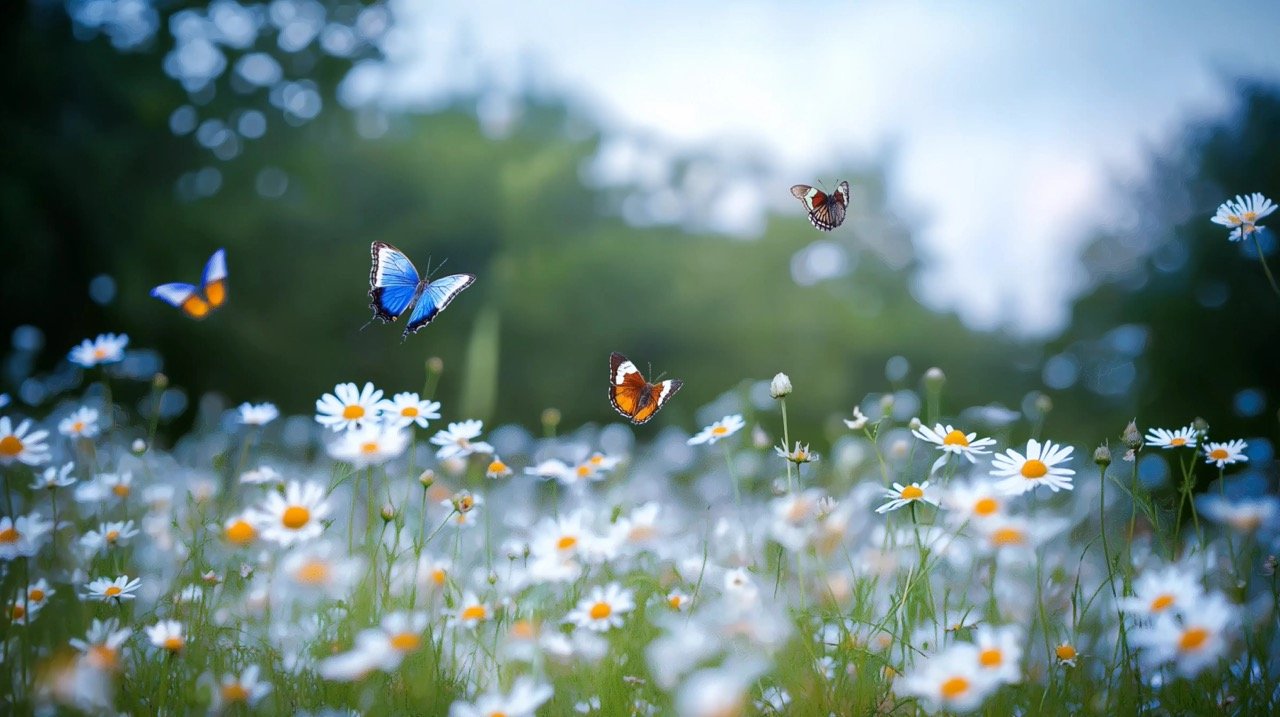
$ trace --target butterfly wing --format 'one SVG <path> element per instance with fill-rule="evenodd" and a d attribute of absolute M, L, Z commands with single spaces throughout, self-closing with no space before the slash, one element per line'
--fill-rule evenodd
<path fill-rule="evenodd" d="M 641 398 L 648 384 L 633 363 L 622 354 L 615 352 L 610 355 L 610 380 L 609 395 L 612 406 L 622 415 L 630 420 L 634 420 L 634 416 L 640 407 Z"/>
<path fill-rule="evenodd" d="M 371 246 L 372 264 L 370 276 L 370 307 L 374 312 L 374 318 L 384 323 L 394 321 L 408 309 L 418 291 L 420 279 L 415 267 L 405 254 L 393 246 L 383 242 L 373 242 Z"/>
<path fill-rule="evenodd" d="M 847 181 L 842 181 L 834 194 L 830 195 L 808 185 L 796 185 L 791 188 L 792 194 L 802 202 L 808 212 L 809 218 L 814 227 L 824 231 L 830 231 L 839 226 L 844 220 L 848 203 L 848 185 Z"/>
<path fill-rule="evenodd" d="M 644 389 L 648 394 L 648 399 L 630 419 L 636 424 L 642 424 L 651 419 L 682 386 L 683 382 L 678 379 L 670 379 L 654 384 L 646 384 Z"/>
<path fill-rule="evenodd" d="M 151 289 L 150 295 L 180 309 L 190 317 L 196 319 L 203 319 L 212 308 L 199 294 L 197 287 L 184 283 L 166 283 Z"/>
<path fill-rule="evenodd" d="M 477 277 L 471 274 L 454 274 L 429 282 L 423 290 L 420 297 L 414 306 L 403 334 L 405 338 L 412 333 L 416 332 L 428 324 L 459 294 L 473 283 Z"/>
<path fill-rule="evenodd" d="M 228 275 L 225 257 L 225 250 L 220 248 L 212 254 L 206 265 L 202 281 L 204 298 L 210 309 L 216 309 L 224 303 L 226 298 L 226 280 Z"/>

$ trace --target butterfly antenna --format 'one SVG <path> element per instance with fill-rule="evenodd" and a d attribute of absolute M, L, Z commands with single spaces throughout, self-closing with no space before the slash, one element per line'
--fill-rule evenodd
<path fill-rule="evenodd" d="M 436 272 L 441 271 L 448 260 L 447 256 L 436 268 Z"/>

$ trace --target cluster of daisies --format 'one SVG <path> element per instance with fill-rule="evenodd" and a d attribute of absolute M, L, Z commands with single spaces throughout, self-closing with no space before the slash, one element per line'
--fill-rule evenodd
<path fill-rule="evenodd" d="M 98 390 L 62 402 L 43 420 L 0 415 L 0 465 L 7 487 L 0 543 L 8 682 L 0 684 L 0 699 L 27 707 L 62 705 L 91 714 L 207 710 L 419 712 L 481 717 L 551 714 L 782 715 L 793 709 L 868 712 L 904 700 L 925 712 L 1034 708 L 1040 695 L 1132 675 L 1153 705 L 1184 711 L 1178 679 L 1269 668 L 1262 650 L 1276 631 L 1259 628 L 1275 599 L 1250 577 L 1265 569 L 1280 534 L 1280 502 L 1273 496 L 1241 497 L 1220 488 L 1250 455 L 1245 441 L 1209 442 L 1207 425 L 1124 431 L 1127 461 L 1159 460 L 1220 483 L 1190 505 L 1196 530 L 1177 534 L 1177 516 L 1162 515 L 1143 487 L 1113 470 L 1102 448 L 1093 459 L 1106 476 L 1082 485 L 1074 448 L 1038 438 L 1010 441 L 1022 426 L 1013 415 L 980 413 L 971 426 L 895 418 L 895 394 L 860 405 L 822 455 L 789 434 L 777 411 L 750 405 L 687 436 L 668 430 L 639 448 L 627 426 L 586 427 L 556 439 L 463 419 L 431 432 L 445 407 L 418 394 L 344 382 L 317 400 L 307 447 L 278 443 L 280 411 L 270 403 L 243 403 L 219 431 L 191 435 L 167 451 Z M 69 361 L 105 375 L 124 358 L 128 337 L 105 335 L 73 349 Z M 768 386 L 783 416 L 792 381 L 780 374 Z M 1128 486 L 1101 494 L 1104 480 Z"/>

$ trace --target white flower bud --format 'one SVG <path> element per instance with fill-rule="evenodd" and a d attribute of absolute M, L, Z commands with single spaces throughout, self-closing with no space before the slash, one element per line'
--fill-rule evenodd
<path fill-rule="evenodd" d="M 772 398 L 779 399 L 783 398 L 791 393 L 793 389 L 791 381 L 787 375 L 783 373 L 778 373 L 772 380 L 770 386 L 770 394 Z"/>

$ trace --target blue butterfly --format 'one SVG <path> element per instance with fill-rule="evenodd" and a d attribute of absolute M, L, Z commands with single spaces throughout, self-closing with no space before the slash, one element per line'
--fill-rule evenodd
<path fill-rule="evenodd" d="M 383 242 L 373 242 L 371 246 L 372 266 L 370 277 L 370 297 L 375 319 L 384 323 L 396 321 L 399 317 L 409 314 L 402 339 L 426 326 L 459 294 L 473 283 L 477 277 L 471 274 L 454 274 L 434 280 L 420 278 L 417 270 L 405 254 L 393 246 Z"/>

